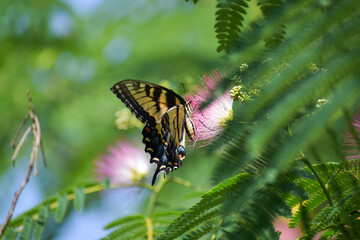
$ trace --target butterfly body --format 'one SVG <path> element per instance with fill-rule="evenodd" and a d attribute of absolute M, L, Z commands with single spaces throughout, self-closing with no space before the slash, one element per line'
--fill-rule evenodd
<path fill-rule="evenodd" d="M 145 151 L 151 155 L 150 163 L 156 163 L 157 167 L 153 177 L 152 183 L 153 185 L 159 172 L 164 171 L 168 173 L 182 166 L 182 161 L 185 157 L 186 153 L 185 148 L 185 131 L 191 139 L 195 133 L 194 126 L 191 120 L 191 110 L 185 100 L 173 91 L 158 85 L 143 81 L 137 80 L 124 80 L 115 84 L 111 89 L 118 98 L 122 100 L 125 104 L 135 115 L 138 119 L 146 124 L 142 132 L 143 136 L 143 142 L 145 145 Z"/>

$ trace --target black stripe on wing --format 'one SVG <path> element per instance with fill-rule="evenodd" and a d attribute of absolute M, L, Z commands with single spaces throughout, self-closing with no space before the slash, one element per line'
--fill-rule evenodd
<path fill-rule="evenodd" d="M 186 153 L 185 148 L 185 141 L 184 137 L 185 131 L 185 127 L 184 123 L 185 119 L 185 110 L 183 105 L 178 105 L 168 110 L 163 117 L 161 123 L 162 126 L 161 131 L 163 136 L 163 140 L 166 152 L 165 151 L 168 161 L 166 171 L 167 173 L 172 171 L 182 166 L 182 161 L 185 157 Z"/>
<path fill-rule="evenodd" d="M 118 98 L 122 100 L 127 107 L 134 113 L 136 117 L 144 123 L 153 124 L 159 123 L 163 115 L 172 107 L 180 104 L 185 105 L 185 100 L 177 94 L 171 90 L 158 85 L 143 81 L 137 80 L 130 80 L 123 80 L 115 84 L 111 89 Z"/>
<path fill-rule="evenodd" d="M 178 105 L 169 109 L 166 114 L 167 114 L 169 123 L 168 124 L 168 129 L 170 133 L 170 141 L 174 144 L 174 148 L 178 148 L 180 143 L 183 139 L 184 138 L 185 124 L 184 126 L 185 121 L 185 117 L 186 115 L 184 105 Z"/>

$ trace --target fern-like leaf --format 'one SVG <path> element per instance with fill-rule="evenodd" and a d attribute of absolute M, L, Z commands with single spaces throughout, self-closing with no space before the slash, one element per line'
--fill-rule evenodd
<path fill-rule="evenodd" d="M 343 234 L 343 228 L 339 227 L 346 224 L 349 227 L 353 228 L 354 219 L 350 220 L 349 218 L 360 209 L 360 186 L 359 175 L 355 175 L 352 173 L 357 173 L 358 161 L 349 161 L 351 162 L 337 163 L 326 163 L 312 166 L 313 171 L 319 176 L 320 181 L 326 182 L 326 191 L 330 191 L 327 196 L 319 183 L 314 185 L 307 189 L 312 190 L 313 194 L 309 194 L 309 200 L 298 202 L 302 205 L 293 216 L 290 223 L 289 227 L 294 227 L 301 222 L 308 222 L 308 228 L 303 238 L 308 239 L 313 237 L 319 232 L 328 229 L 332 229 L 323 233 L 323 237 L 328 236 L 328 234 Z M 296 180 L 297 183 L 305 187 L 304 182 L 308 182 L 308 179 L 305 180 L 300 178 Z M 310 215 L 314 215 L 312 222 L 304 218 Z M 317 191 L 314 191 L 314 187 L 317 187 Z M 329 197 L 332 199 L 327 199 Z"/>
<path fill-rule="evenodd" d="M 237 189 L 238 185 L 243 183 L 243 181 L 249 178 L 249 174 L 240 174 L 232 178 L 228 179 L 212 189 L 206 194 L 202 198 L 200 202 L 194 206 L 184 213 L 172 223 L 168 227 L 165 232 L 165 234 L 161 236 L 161 239 L 173 239 L 178 237 L 184 234 L 194 226 L 197 226 L 203 223 L 207 222 L 208 218 L 215 217 L 219 212 L 218 206 L 228 194 Z"/>
<path fill-rule="evenodd" d="M 205 235 L 210 233 L 214 229 L 213 225 L 207 224 L 209 225 L 206 225 L 196 228 L 187 234 L 186 235 L 183 239 L 186 240 L 194 240 L 199 239 Z"/>
<path fill-rule="evenodd" d="M 217 49 L 218 52 L 224 51 L 228 51 L 231 45 L 234 41 L 238 39 L 240 33 L 243 26 L 244 19 L 243 15 L 247 14 L 246 13 L 246 8 L 248 8 L 248 5 L 245 0 L 219 0 L 216 7 L 220 9 L 216 13 L 216 19 L 215 30 L 219 45 Z"/>
<path fill-rule="evenodd" d="M 144 238 L 160 236 L 164 231 L 169 222 L 173 221 L 176 217 L 180 215 L 180 212 L 176 211 L 167 211 L 163 212 L 158 212 L 154 213 L 151 217 L 146 217 L 142 215 L 138 215 L 128 216 L 118 219 L 112 222 L 105 226 L 105 229 L 116 228 L 104 238 L 108 240 L 113 239 L 140 239 Z"/>
<path fill-rule="evenodd" d="M 280 23 L 277 28 L 274 29 L 274 31 L 269 37 L 265 37 L 265 46 L 271 48 L 277 47 L 278 46 L 282 43 L 285 38 L 286 30 L 285 32 L 286 26 L 284 23 Z M 283 0 L 262 0 L 258 2 L 259 6 L 266 19 L 267 16 L 271 16 L 275 14 L 277 13 L 275 12 L 285 5 Z"/>
<path fill-rule="evenodd" d="M 134 216 L 129 216 L 118 219 L 108 224 L 103 228 L 105 229 L 109 229 L 114 227 L 118 227 L 122 225 L 131 224 L 143 224 L 144 222 L 144 217 L 141 215 L 132 215 Z"/>
<path fill-rule="evenodd" d="M 91 182 L 89 183 L 82 183 L 59 192 L 54 195 L 47 198 L 41 203 L 33 208 L 18 216 L 10 221 L 7 227 L 6 232 L 20 232 L 20 237 L 25 229 L 30 228 L 30 232 L 33 232 L 34 239 L 40 239 L 45 229 L 46 222 L 51 212 L 53 212 L 54 216 L 56 222 L 61 222 L 64 218 L 68 209 L 69 201 L 77 198 L 78 202 L 73 204 L 79 211 L 84 203 L 84 195 L 90 193 L 99 191 L 105 188 L 104 186 L 98 183 Z M 29 218 L 34 224 L 29 225 Z"/>

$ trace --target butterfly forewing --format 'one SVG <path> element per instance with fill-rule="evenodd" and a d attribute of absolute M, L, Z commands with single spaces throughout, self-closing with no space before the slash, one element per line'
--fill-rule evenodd
<path fill-rule="evenodd" d="M 115 84 L 111 89 L 119 99 L 121 99 L 130 110 L 134 113 L 136 117 L 144 123 L 150 123 L 152 124 L 160 122 L 162 117 L 168 110 L 174 106 L 181 104 L 185 105 L 185 101 L 181 97 L 171 90 L 158 85 L 143 81 L 137 80 L 124 80 Z"/>

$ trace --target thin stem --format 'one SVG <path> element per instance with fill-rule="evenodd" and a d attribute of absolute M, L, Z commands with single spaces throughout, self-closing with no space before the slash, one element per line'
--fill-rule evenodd
<path fill-rule="evenodd" d="M 145 219 L 147 227 L 147 239 L 149 240 L 153 240 L 153 233 L 152 224 L 150 216 L 151 216 L 156 204 L 156 201 L 159 193 L 167 181 L 168 180 L 160 178 L 156 186 L 152 188 L 152 193 L 150 196 L 146 212 Z"/>
<path fill-rule="evenodd" d="M 7 216 L 5 220 L 0 229 L 0 237 L 1 237 L 4 231 L 12 216 L 17 202 L 20 195 L 23 190 L 28 182 L 30 177 L 31 172 L 33 168 L 34 160 L 34 158 L 31 158 L 30 161 L 28 169 L 25 177 L 20 187 L 15 194 L 10 208 Z"/>
<path fill-rule="evenodd" d="M 147 228 L 147 232 L 148 240 L 153 240 L 153 234 L 152 223 L 150 217 L 145 217 L 145 220 Z"/>
<path fill-rule="evenodd" d="M 155 204 L 159 193 L 162 188 L 166 182 L 168 180 L 160 178 L 157 184 L 152 190 L 152 194 L 150 196 L 146 213 L 147 218 L 148 217 L 150 217 L 155 207 Z"/>
<path fill-rule="evenodd" d="M 33 144 L 33 154 L 35 166 L 35 173 L 34 171 L 35 177 L 38 173 L 37 163 L 38 157 L 38 151 L 40 146 L 41 140 L 41 130 L 39 121 L 36 115 L 35 116 L 33 112 L 30 112 L 30 116 L 32 119 L 33 120 L 32 129 L 34 137 Z"/>
<path fill-rule="evenodd" d="M 178 184 L 188 188 L 192 189 L 196 191 L 202 191 L 202 189 L 191 184 L 192 183 L 181 178 L 174 176 L 173 176 L 169 178 L 169 183 L 170 181 Z"/>
<path fill-rule="evenodd" d="M 25 117 L 19 127 L 16 133 L 14 138 L 11 143 L 12 148 L 14 148 L 16 145 L 17 140 L 22 130 L 25 125 L 25 124 L 29 117 L 29 116 L 28 112 Z"/>
<path fill-rule="evenodd" d="M 39 145 L 37 144 L 38 142 L 38 137 L 35 124 L 32 124 L 32 130 L 34 138 L 33 143 L 33 149 L 31 154 L 31 158 L 34 164 L 34 175 L 37 176 L 38 172 L 37 166 L 38 152 Z"/>
<path fill-rule="evenodd" d="M 40 148 L 42 155 L 43 162 L 45 167 L 47 167 L 47 162 L 44 150 L 43 142 L 41 139 L 40 144 Z"/>
<path fill-rule="evenodd" d="M 330 196 L 330 194 L 329 192 L 320 178 L 320 177 L 312 166 L 312 165 L 308 159 L 304 157 L 300 159 L 302 161 L 307 165 L 312 173 L 313 173 L 320 185 L 323 190 L 328 201 L 330 206 L 334 205 L 333 204 L 333 202 Z"/>
<path fill-rule="evenodd" d="M 11 160 L 13 164 L 14 167 L 15 164 L 15 160 L 20 150 L 23 145 L 23 144 L 30 133 L 31 131 L 31 126 L 29 126 L 23 135 L 15 149 L 15 150 L 11 158 Z"/>

